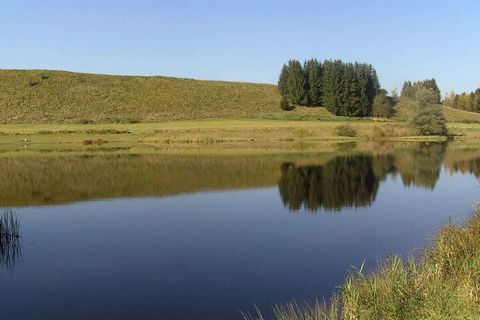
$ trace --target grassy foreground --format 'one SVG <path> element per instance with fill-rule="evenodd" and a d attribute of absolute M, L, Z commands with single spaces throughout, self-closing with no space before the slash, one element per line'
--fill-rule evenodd
<path fill-rule="evenodd" d="M 418 261 L 411 259 L 404 261 L 399 257 L 393 256 L 383 263 L 375 273 L 364 274 L 361 269 L 350 276 L 329 303 L 318 303 L 312 306 L 301 305 L 294 303 L 274 307 L 275 318 L 281 320 L 341 320 L 430 319 L 446 320 L 455 319 L 480 319 L 480 212 L 479 209 L 463 228 L 450 224 L 439 231 L 431 247 L 425 250 L 423 257 Z M 260 313 L 256 315 L 245 315 L 245 319 L 264 319 Z"/>

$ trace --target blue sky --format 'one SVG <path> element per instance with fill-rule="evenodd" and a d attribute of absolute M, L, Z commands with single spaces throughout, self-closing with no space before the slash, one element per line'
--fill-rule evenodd
<path fill-rule="evenodd" d="M 375 66 L 383 86 L 389 90 L 395 87 L 400 89 L 404 80 L 417 80 L 435 77 L 444 93 L 449 90 L 470 91 L 480 87 L 480 18 L 480 1 L 429 1 L 340 1 L 210 1 L 98 0 L 2 0 L 0 6 L 0 68 L 41 69 L 56 69 L 97 73 L 180 76 L 191 78 L 276 83 L 281 64 L 292 57 L 302 60 L 312 57 L 321 59 L 338 58 L 348 61 L 368 62 Z"/>

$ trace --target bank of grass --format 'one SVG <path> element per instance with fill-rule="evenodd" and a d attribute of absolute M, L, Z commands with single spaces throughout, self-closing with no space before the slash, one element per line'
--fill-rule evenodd
<path fill-rule="evenodd" d="M 0 126 L 0 155 L 15 151 L 24 154 L 37 151 L 48 152 L 57 150 L 61 152 L 135 149 L 139 150 L 148 149 L 158 152 L 174 149 L 194 151 L 200 153 L 210 150 L 218 154 L 233 151 L 243 153 L 247 150 L 252 150 L 256 153 L 261 152 L 297 150 L 318 150 L 324 143 L 373 141 L 377 142 L 400 141 L 444 141 L 447 137 L 432 137 L 420 136 L 404 122 L 380 122 L 368 120 L 346 121 L 310 121 L 243 119 L 205 119 L 199 120 L 166 121 L 153 123 L 113 124 L 6 124 Z M 450 132 L 468 142 L 480 138 L 480 124 L 463 124 L 449 124 Z M 355 132 L 355 136 L 346 136 L 340 130 L 344 125 Z"/>
<path fill-rule="evenodd" d="M 131 141 L 129 140 L 156 142 L 180 140 L 201 139 L 222 141 L 237 140 L 248 140 L 252 139 L 274 141 L 303 138 L 307 140 L 322 139 L 341 139 L 342 135 L 337 134 L 337 128 L 346 125 L 355 130 L 358 138 L 373 138 L 377 137 L 386 138 L 413 137 L 419 136 L 404 122 L 379 122 L 368 120 L 346 121 L 311 121 L 246 119 L 205 119 L 200 120 L 166 121 L 151 123 L 119 124 L 5 124 L 0 126 L 0 143 L 14 142 L 26 138 L 32 141 L 73 142 L 94 136 L 107 137 L 113 141 Z M 453 130 L 462 134 L 470 132 L 480 131 L 480 125 L 472 124 L 458 126 L 454 124 L 450 126 Z"/>
<path fill-rule="evenodd" d="M 379 266 L 379 270 L 366 275 L 361 269 L 352 273 L 338 292 L 329 303 L 317 303 L 312 306 L 293 303 L 274 307 L 275 319 L 282 320 L 368 320 L 403 319 L 407 320 L 428 319 L 442 320 L 461 319 L 480 319 L 480 212 L 477 210 L 473 217 L 462 227 L 450 224 L 439 231 L 431 246 L 425 250 L 423 257 L 417 261 L 412 258 L 405 261 L 397 256 L 393 256 Z M 260 313 L 253 315 L 245 315 L 245 319 L 264 319 Z"/>

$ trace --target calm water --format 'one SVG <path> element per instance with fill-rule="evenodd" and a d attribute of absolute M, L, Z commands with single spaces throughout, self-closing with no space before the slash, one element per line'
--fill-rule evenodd
<path fill-rule="evenodd" d="M 417 254 L 439 227 L 447 223 L 450 218 L 459 222 L 470 215 L 473 204 L 479 199 L 480 150 L 451 148 L 444 145 L 430 144 L 390 148 L 382 151 L 266 157 L 220 157 L 102 156 L 0 159 L 0 206 L 13 208 L 21 222 L 20 252 L 14 253 L 0 247 L 0 300 L 2 316 L 9 319 L 241 319 L 238 310 L 251 310 L 254 303 L 265 311 L 270 305 L 294 299 L 312 301 L 317 297 L 328 296 L 341 284 L 352 266 L 360 266 L 365 259 L 368 268 L 373 268 L 378 260 L 390 253 Z"/>

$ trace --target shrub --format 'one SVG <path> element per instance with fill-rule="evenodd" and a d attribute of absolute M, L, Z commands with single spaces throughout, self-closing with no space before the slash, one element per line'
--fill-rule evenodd
<path fill-rule="evenodd" d="M 283 96 L 280 102 L 280 106 L 283 110 L 288 111 L 290 111 L 294 109 L 295 108 L 291 105 L 290 104 L 285 96 Z"/>
<path fill-rule="evenodd" d="M 336 127 L 335 126 L 334 132 L 336 136 L 352 137 L 356 137 L 357 133 L 354 128 L 353 128 L 348 124 L 344 125 L 340 125 Z"/>
<path fill-rule="evenodd" d="M 446 135 L 448 132 L 446 124 L 446 120 L 440 105 L 436 103 L 437 99 L 436 94 L 434 91 L 426 89 L 420 89 L 417 93 L 413 112 L 409 123 L 423 135 Z"/>
<path fill-rule="evenodd" d="M 373 105 L 373 110 L 372 112 L 374 117 L 384 118 L 388 118 L 392 116 L 393 112 L 393 109 L 392 102 L 388 96 L 387 98 L 386 92 L 382 90 L 379 94 L 375 97 Z"/>

